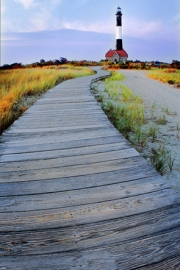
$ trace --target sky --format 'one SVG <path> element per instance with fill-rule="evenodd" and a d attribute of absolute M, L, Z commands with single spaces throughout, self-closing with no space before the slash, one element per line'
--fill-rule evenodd
<path fill-rule="evenodd" d="M 116 11 L 117 7 L 120 6 L 123 14 L 122 20 L 123 42 L 123 48 L 127 51 L 129 60 L 154 61 L 159 61 L 170 62 L 173 60 L 180 60 L 180 0 L 86 0 L 1 0 L 1 65 L 19 62 L 25 64 L 40 61 L 40 59 L 51 60 L 58 59 L 65 56 L 68 60 L 94 60 L 98 61 L 105 58 L 105 53 L 110 49 L 115 49 Z"/>

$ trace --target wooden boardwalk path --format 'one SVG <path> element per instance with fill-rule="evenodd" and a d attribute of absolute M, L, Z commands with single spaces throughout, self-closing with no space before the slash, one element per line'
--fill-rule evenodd
<path fill-rule="evenodd" d="M 23 269 L 98 270 L 161 269 L 165 270 L 180 269 L 180 195 L 170 188 L 165 182 L 146 162 L 111 124 L 90 92 L 90 86 L 91 80 L 108 73 L 99 69 L 97 74 L 63 82 L 49 91 L 28 110 L 1 136 L 0 151 L 0 270 L 11 269 Z"/>

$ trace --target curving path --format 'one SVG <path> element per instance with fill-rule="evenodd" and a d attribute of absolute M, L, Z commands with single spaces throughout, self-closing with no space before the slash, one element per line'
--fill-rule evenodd
<path fill-rule="evenodd" d="M 26 269 L 94 270 L 100 269 L 104 270 L 155 269 L 180 269 L 180 195 L 175 193 L 164 181 L 146 162 L 111 124 L 90 92 L 91 80 L 108 74 L 98 69 L 98 73 L 92 76 L 79 78 L 63 82 L 49 91 L 28 110 L 1 136 L 0 151 L 0 269 Z"/>

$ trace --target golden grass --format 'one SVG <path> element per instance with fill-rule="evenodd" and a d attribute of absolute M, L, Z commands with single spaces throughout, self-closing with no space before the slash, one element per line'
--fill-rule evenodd
<path fill-rule="evenodd" d="M 175 84 L 179 85 L 180 83 L 180 70 L 170 69 L 157 69 L 159 70 L 155 69 L 157 70 L 152 70 L 151 72 L 147 73 L 147 76 L 153 79 L 158 80 L 164 83 L 168 83 Z"/>
<path fill-rule="evenodd" d="M 30 68 L 24 69 L 6 70 L 0 72 L 0 133 L 12 123 L 21 114 L 27 109 L 24 105 L 19 111 L 17 104 L 24 98 L 31 96 L 38 96 L 47 90 L 53 87 L 57 84 L 65 80 L 82 76 L 93 74 L 94 72 L 88 68 L 84 67 L 73 67 L 65 65 L 60 67 L 55 66 L 40 68 Z"/>

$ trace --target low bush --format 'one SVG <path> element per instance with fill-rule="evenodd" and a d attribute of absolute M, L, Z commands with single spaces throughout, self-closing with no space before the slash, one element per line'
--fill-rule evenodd
<path fill-rule="evenodd" d="M 168 80 L 168 83 L 171 84 L 175 84 L 175 81 L 173 80 Z"/>

